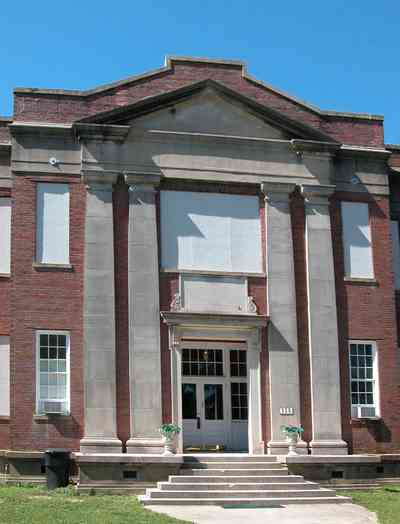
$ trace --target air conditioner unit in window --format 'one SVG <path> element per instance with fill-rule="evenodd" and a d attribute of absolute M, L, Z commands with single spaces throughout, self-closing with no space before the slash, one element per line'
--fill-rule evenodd
<path fill-rule="evenodd" d="M 376 417 L 376 411 L 375 407 L 371 406 L 352 406 L 352 417 L 355 418 L 365 418 Z"/>
<path fill-rule="evenodd" d="M 43 406 L 43 410 L 45 413 L 52 414 L 59 414 L 64 413 L 64 403 L 60 401 L 44 401 L 42 405 Z"/>

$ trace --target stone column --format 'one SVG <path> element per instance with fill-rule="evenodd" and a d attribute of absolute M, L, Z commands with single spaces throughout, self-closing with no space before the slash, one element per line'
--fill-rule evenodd
<path fill-rule="evenodd" d="M 117 174 L 83 173 L 83 179 L 87 186 L 85 233 L 84 311 L 84 343 L 85 423 L 84 436 L 80 443 L 81 453 L 116 453 L 121 452 L 122 443 L 117 437 L 116 412 L 116 354 L 115 329 L 114 258 L 112 185 L 116 182 Z"/>
<path fill-rule="evenodd" d="M 158 241 L 157 233 L 156 188 L 159 181 L 159 176 L 143 175 L 124 175 L 129 187 L 128 276 L 129 300 L 129 367 L 131 426 L 131 436 L 127 443 L 127 453 L 160 453 L 164 450 L 159 430 L 162 420 L 160 333 Z"/>
<path fill-rule="evenodd" d="M 260 362 L 261 340 L 260 328 L 253 328 L 247 336 L 247 346 L 248 358 L 247 362 L 248 368 L 248 448 L 249 454 L 264 454 L 265 450 L 264 442 L 262 438 L 261 413 L 261 381 Z"/>
<path fill-rule="evenodd" d="M 297 318 L 292 231 L 290 207 L 290 195 L 295 188 L 295 184 L 275 182 L 267 182 L 262 184 L 262 190 L 265 194 L 266 214 L 266 230 L 267 246 L 266 250 L 267 268 L 268 310 L 270 319 L 268 330 L 271 438 L 267 445 L 269 454 L 286 454 L 288 450 L 288 444 L 281 430 L 281 425 L 301 425 L 300 412 Z M 301 441 L 298 446 L 298 452 L 307 453 L 307 444 Z"/>
<path fill-rule="evenodd" d="M 302 193 L 305 199 L 306 211 L 306 242 L 308 285 L 308 307 L 311 389 L 312 419 L 312 441 L 310 445 L 313 454 L 347 454 L 347 444 L 342 440 L 341 421 L 340 388 L 339 356 L 335 280 L 329 206 L 329 197 L 334 190 L 334 186 L 302 186 Z"/>

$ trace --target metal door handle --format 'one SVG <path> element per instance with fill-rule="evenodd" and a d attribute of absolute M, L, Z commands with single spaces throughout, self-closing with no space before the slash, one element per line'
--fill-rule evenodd
<path fill-rule="evenodd" d="M 201 427 L 201 421 L 200 416 L 198 416 L 196 417 L 197 421 L 197 429 L 200 429 Z"/>

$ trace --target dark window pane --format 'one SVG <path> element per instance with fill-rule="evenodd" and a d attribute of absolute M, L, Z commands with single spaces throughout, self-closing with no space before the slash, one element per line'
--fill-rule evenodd
<path fill-rule="evenodd" d="M 58 351 L 58 358 L 61 359 L 66 359 L 66 348 L 59 348 Z"/>
<path fill-rule="evenodd" d="M 372 368 L 368 367 L 367 369 L 366 367 L 366 378 L 371 379 L 373 378 L 373 372 Z"/>
<path fill-rule="evenodd" d="M 241 377 L 245 377 L 247 375 L 247 371 L 246 366 L 245 364 L 240 364 L 239 367 L 239 376 Z"/>
<path fill-rule="evenodd" d="M 182 415 L 183 419 L 196 419 L 197 414 L 196 395 L 196 384 L 182 384 Z"/>
<path fill-rule="evenodd" d="M 191 375 L 194 376 L 198 376 L 198 364 L 197 362 L 195 363 L 191 363 Z"/>
<path fill-rule="evenodd" d="M 359 403 L 362 404 L 366 404 L 366 395 L 363 393 L 362 392 L 359 396 Z"/>
<path fill-rule="evenodd" d="M 373 363 L 373 361 L 372 356 L 367 356 L 366 359 L 366 366 L 371 367 L 372 367 Z"/>
<path fill-rule="evenodd" d="M 206 376 L 207 372 L 207 366 L 206 362 L 200 362 L 199 365 L 199 375 L 202 376 Z"/>
<path fill-rule="evenodd" d="M 57 335 L 49 335 L 49 345 L 52 346 L 57 346 Z"/>
<path fill-rule="evenodd" d="M 59 335 L 57 336 L 58 342 L 58 346 L 66 347 L 66 335 Z"/>
<path fill-rule="evenodd" d="M 372 405 L 373 403 L 373 394 L 369 393 L 366 395 L 367 399 L 367 404 L 368 404 Z"/>
<path fill-rule="evenodd" d="M 356 355 L 357 353 L 357 346 L 355 344 L 351 344 L 350 347 L 350 351 L 351 355 Z"/>
<path fill-rule="evenodd" d="M 223 415 L 223 389 L 222 385 L 218 385 L 216 386 L 217 390 L 217 419 L 219 420 L 223 420 L 224 416 Z"/>
<path fill-rule="evenodd" d="M 216 375 L 219 376 L 223 376 L 223 364 L 221 363 L 217 363 L 216 366 Z"/>
<path fill-rule="evenodd" d="M 351 365 L 352 367 L 356 367 L 357 365 L 357 357 L 355 356 L 351 356 Z"/>
<path fill-rule="evenodd" d="M 357 378 L 364 379 L 365 377 L 365 368 L 361 368 L 357 371 L 359 372 L 359 377 Z"/>
<path fill-rule="evenodd" d="M 354 379 L 358 378 L 357 368 L 352 368 L 351 371 L 351 378 Z"/>
<path fill-rule="evenodd" d="M 232 407 L 239 407 L 240 405 L 239 398 L 240 397 L 236 395 L 232 395 L 231 398 Z"/>
<path fill-rule="evenodd" d="M 358 366 L 361 367 L 365 366 L 365 357 L 363 356 L 358 356 Z"/>
<path fill-rule="evenodd" d="M 57 348 L 50 347 L 49 354 L 49 358 L 52 359 L 57 359 Z"/>
<path fill-rule="evenodd" d="M 363 393 L 365 392 L 365 382 L 360 382 L 358 383 L 359 391 Z"/>
<path fill-rule="evenodd" d="M 241 403 L 242 407 L 246 407 L 246 408 L 248 407 L 247 400 L 247 396 L 242 396 L 241 399 Z"/>
<path fill-rule="evenodd" d="M 351 391 L 353 392 L 357 392 L 357 382 L 353 381 L 351 383 Z"/>
<path fill-rule="evenodd" d="M 360 355 L 365 355 L 365 348 L 362 344 L 362 346 L 359 346 L 358 353 Z"/>
<path fill-rule="evenodd" d="M 47 346 L 48 344 L 48 340 L 49 336 L 45 334 L 41 334 L 40 337 L 40 346 Z"/>
<path fill-rule="evenodd" d="M 373 390 L 373 386 L 371 382 L 367 382 L 366 385 L 366 391 L 368 392 L 372 392 Z"/>
<path fill-rule="evenodd" d="M 215 360 L 218 362 L 223 362 L 223 354 L 222 350 L 216 350 L 216 356 Z"/>
<path fill-rule="evenodd" d="M 236 395 L 239 394 L 239 383 L 233 382 L 231 384 L 231 391 L 232 395 Z"/>
<path fill-rule="evenodd" d="M 240 394 L 243 395 L 247 395 L 247 384 L 245 383 L 240 383 Z"/>
<path fill-rule="evenodd" d="M 230 353 L 230 359 L 231 363 L 233 362 L 237 362 L 238 360 L 238 355 L 236 350 L 231 350 Z"/>
<path fill-rule="evenodd" d="M 48 349 L 46 348 L 41 348 L 40 351 L 40 358 L 43 359 L 47 359 L 48 357 Z"/>
<path fill-rule="evenodd" d="M 242 363 L 246 363 L 246 351 L 242 350 L 240 351 L 239 352 L 239 361 Z"/>
<path fill-rule="evenodd" d="M 247 408 L 242 408 L 241 410 L 242 420 L 248 420 L 248 412 Z"/>
<path fill-rule="evenodd" d="M 358 404 L 358 395 L 356 394 L 352 394 L 352 404 L 354 405 Z"/>
<path fill-rule="evenodd" d="M 204 386 L 205 410 L 205 420 L 223 420 L 223 398 L 222 385 L 206 384 Z"/>
<path fill-rule="evenodd" d="M 215 376 L 215 365 L 212 363 L 208 363 L 207 366 L 207 375 L 210 376 Z"/>
<path fill-rule="evenodd" d="M 182 360 L 184 361 L 188 361 L 189 359 L 189 350 L 187 349 L 183 349 L 182 356 Z"/>
<path fill-rule="evenodd" d="M 240 416 L 240 412 L 239 408 L 233 407 L 232 408 L 232 419 L 234 420 L 238 420 Z"/>
<path fill-rule="evenodd" d="M 186 374 L 186 376 L 190 375 L 190 365 L 187 363 L 183 363 L 182 366 L 182 373 L 185 377 Z"/>
<path fill-rule="evenodd" d="M 365 354 L 368 356 L 372 356 L 372 345 L 366 345 L 365 348 Z"/>

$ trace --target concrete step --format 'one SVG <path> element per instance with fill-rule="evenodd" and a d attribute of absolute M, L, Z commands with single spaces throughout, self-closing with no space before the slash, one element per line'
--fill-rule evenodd
<path fill-rule="evenodd" d="M 279 463 L 275 462 L 265 462 L 259 461 L 245 462 L 241 461 L 231 462 L 208 462 L 204 461 L 200 462 L 188 462 L 183 464 L 181 470 L 192 469 L 225 469 L 261 469 L 265 468 L 278 470 L 287 468 L 285 466 Z"/>
<path fill-rule="evenodd" d="M 246 507 L 250 508 L 261 507 L 278 507 L 293 504 L 321 504 L 328 503 L 332 504 L 339 503 L 347 503 L 351 502 L 351 497 L 335 496 L 309 497 L 291 497 L 255 498 L 232 498 L 228 497 L 218 498 L 171 498 L 167 500 L 162 498 L 156 499 L 145 496 L 138 496 L 142 504 L 151 506 L 154 505 L 216 505 L 227 507 Z"/>
<path fill-rule="evenodd" d="M 259 483 L 279 482 L 294 483 L 305 481 L 303 477 L 299 475 L 246 475 L 248 476 L 241 475 L 231 476 L 229 470 L 228 474 L 218 476 L 206 475 L 210 472 L 208 469 L 207 474 L 199 475 L 174 475 L 169 477 L 169 483 L 188 483 L 192 484 L 203 483 Z M 326 487 L 332 487 L 331 485 Z"/>
<path fill-rule="evenodd" d="M 227 468 L 221 469 L 201 468 L 191 469 L 181 469 L 184 475 L 197 476 L 241 476 L 250 476 L 254 475 L 261 476 L 266 476 L 270 475 L 279 476 L 288 476 L 288 471 L 286 468 L 278 469 L 263 468 L 253 469 L 241 469 Z"/>
<path fill-rule="evenodd" d="M 191 490 L 185 491 L 163 491 L 156 489 L 146 489 L 146 495 L 152 499 L 161 499 L 168 500 L 172 497 L 176 499 L 194 498 L 208 498 L 210 499 L 227 497 L 233 499 L 239 498 L 262 499 L 281 497 L 290 498 L 294 497 L 299 498 L 314 498 L 331 496 L 335 496 L 334 490 L 328 490 L 320 488 L 320 489 L 270 490 L 232 490 L 195 491 Z"/>
<path fill-rule="evenodd" d="M 247 462 L 253 462 L 276 463 L 278 457 L 270 455 L 257 455 L 235 454 L 197 454 L 195 455 L 184 455 L 183 457 L 184 463 L 219 462 Z"/>
<path fill-rule="evenodd" d="M 223 482 L 213 483 L 181 483 L 159 482 L 157 486 L 159 490 L 172 492 L 179 491 L 207 491 L 211 492 L 218 491 L 245 490 L 243 491 L 284 490 L 290 491 L 293 490 L 318 489 L 318 484 L 311 482 L 304 481 L 293 483 L 279 482 L 255 483 L 227 483 Z"/>

